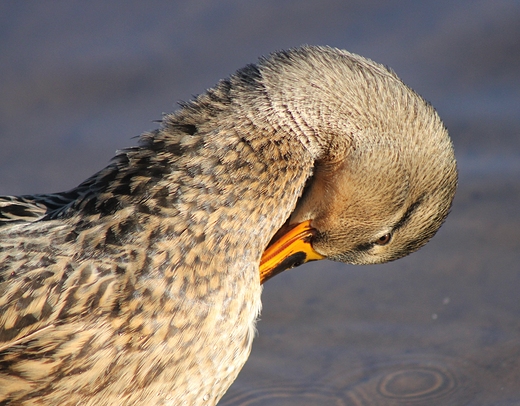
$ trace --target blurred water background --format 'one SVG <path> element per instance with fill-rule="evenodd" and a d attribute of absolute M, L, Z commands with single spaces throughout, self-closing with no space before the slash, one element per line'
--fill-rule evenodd
<path fill-rule="evenodd" d="M 264 285 L 264 308 L 250 359 L 222 402 L 227 405 L 520 405 L 520 1 L 483 1 L 283 0 L 271 1 L 88 1 L 0 2 L 0 194 L 46 193 L 70 189 L 107 164 L 117 149 L 136 144 L 135 136 L 154 128 L 162 113 L 174 110 L 178 101 L 190 99 L 237 69 L 275 50 L 306 44 L 328 45 L 346 49 L 392 67 L 399 76 L 435 106 L 452 134 L 460 169 L 460 186 L 451 215 L 437 236 L 424 249 L 402 260 L 382 266 L 355 267 L 323 261 L 283 273 Z"/>

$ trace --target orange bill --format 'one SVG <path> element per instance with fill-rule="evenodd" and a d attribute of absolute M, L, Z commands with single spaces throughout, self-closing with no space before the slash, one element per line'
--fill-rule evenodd
<path fill-rule="evenodd" d="M 262 283 L 285 270 L 289 269 L 310 261 L 324 259 L 325 257 L 316 252 L 312 247 L 311 242 L 311 237 L 315 234 L 315 230 L 310 226 L 310 220 L 295 225 L 282 227 L 275 235 L 262 256 L 260 263 L 260 281 Z"/>

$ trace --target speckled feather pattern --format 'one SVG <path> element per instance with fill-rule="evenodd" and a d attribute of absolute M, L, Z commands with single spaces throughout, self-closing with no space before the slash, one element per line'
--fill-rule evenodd
<path fill-rule="evenodd" d="M 140 146 L 120 151 L 111 164 L 68 193 L 0 198 L 0 405 L 215 405 L 236 377 L 249 354 L 261 305 L 258 267 L 262 253 L 271 238 L 290 216 L 309 219 L 309 194 L 329 162 L 336 163 L 364 147 L 360 132 L 369 127 L 388 133 L 400 127 L 413 128 L 414 115 L 425 115 L 422 131 L 434 126 L 437 158 L 449 165 L 448 182 L 437 177 L 421 187 L 435 187 L 442 200 L 452 198 L 456 181 L 456 172 L 450 140 L 433 110 L 385 68 L 342 51 L 310 47 L 294 51 L 294 56 L 282 53 L 240 70 L 173 114 L 165 116 L 160 129 L 142 136 Z M 345 95 L 345 100 L 323 100 L 321 90 L 312 95 L 304 88 L 313 82 L 318 90 L 323 84 L 313 78 L 317 74 L 330 84 L 349 71 L 369 77 L 353 79 L 344 89 L 372 84 L 383 89 L 370 94 L 381 112 L 356 112 L 356 106 L 366 102 L 368 95 Z M 417 195 L 403 197 L 407 191 L 400 190 L 389 197 L 400 208 L 385 218 L 400 218 Z M 441 212 L 431 228 L 438 229 L 449 209 L 450 201 L 439 208 Z M 388 103 L 385 85 L 401 97 L 390 102 L 391 112 L 380 103 Z M 310 60 L 309 67 L 323 72 L 308 72 L 295 62 Z M 422 142 L 414 143 L 414 154 L 422 159 Z M 403 247 L 389 255 L 383 261 L 404 255 Z M 345 108 L 350 112 L 339 123 L 337 113 Z M 369 255 L 356 239 L 360 258 Z M 404 115 L 407 122 L 386 124 Z M 325 247 L 334 239 L 324 231 Z M 402 151 L 403 159 L 410 159 L 409 152 Z M 293 94 L 302 89 L 301 101 Z M 283 92 L 284 87 L 293 86 L 296 90 Z M 352 104 L 351 97 L 363 99 Z"/>
<path fill-rule="evenodd" d="M 260 309 L 259 259 L 270 237 L 289 215 L 310 171 L 310 159 L 302 159 L 303 148 L 294 148 L 280 134 L 264 139 L 247 139 L 255 128 L 226 121 L 234 108 L 222 84 L 222 95 L 216 91 L 204 96 L 189 109 L 193 111 L 191 124 L 178 123 L 175 116 L 167 117 L 162 130 L 144 136 L 141 147 L 122 152 L 110 166 L 88 181 L 78 197 L 43 221 L 16 224 L 0 229 L 1 238 L 0 339 L 3 344 L 0 361 L 0 399 L 16 399 L 24 404 L 76 404 L 93 392 L 97 394 L 91 404 L 178 404 L 179 400 L 190 399 L 189 404 L 214 403 L 231 383 L 249 354 L 255 320 Z M 286 170 L 293 159 L 302 163 L 299 172 Z M 272 179 L 287 183 L 283 189 L 268 188 Z M 197 109 L 205 103 L 212 103 L 211 115 Z M 197 127 L 200 134 L 185 133 Z M 34 401 L 24 395 L 36 393 Z"/>

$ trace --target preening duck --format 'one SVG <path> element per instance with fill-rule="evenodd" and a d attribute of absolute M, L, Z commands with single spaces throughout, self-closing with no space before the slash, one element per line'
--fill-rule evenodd
<path fill-rule="evenodd" d="M 365 58 L 334 48 L 306 46 L 276 53 L 242 69 L 163 119 L 160 128 L 141 137 L 139 146 L 120 151 L 110 164 L 74 189 L 64 193 L 0 198 L 0 404 L 27 405 L 215 405 L 232 383 L 248 357 L 261 304 L 262 283 L 279 272 L 305 262 L 324 258 L 358 265 L 395 260 L 421 247 L 434 235 L 447 216 L 457 185 L 456 163 L 450 138 L 435 110 L 388 69 Z"/>

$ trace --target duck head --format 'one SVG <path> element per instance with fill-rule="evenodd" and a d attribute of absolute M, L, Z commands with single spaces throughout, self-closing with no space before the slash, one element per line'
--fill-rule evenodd
<path fill-rule="evenodd" d="M 305 262 L 324 258 L 354 264 L 374 264 L 398 259 L 422 247 L 437 231 L 448 215 L 457 185 L 457 170 L 452 144 L 446 129 L 433 107 L 407 86 L 390 70 L 365 58 L 336 49 L 317 47 L 305 47 L 275 54 L 259 63 L 264 86 L 279 121 L 288 132 L 298 135 L 314 157 L 314 170 L 292 214 L 282 228 L 273 237 L 262 257 L 260 268 L 262 282 L 282 271 Z"/>

